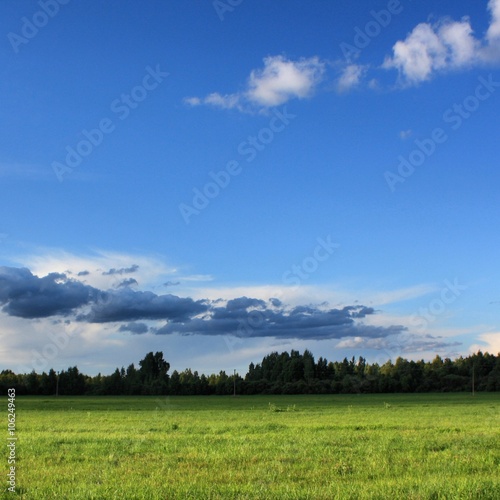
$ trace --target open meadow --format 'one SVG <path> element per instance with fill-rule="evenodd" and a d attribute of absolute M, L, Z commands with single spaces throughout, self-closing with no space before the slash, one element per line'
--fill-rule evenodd
<path fill-rule="evenodd" d="M 245 396 L 149 397 L 17 397 L 17 478 L 16 493 L 3 492 L 4 498 L 55 499 L 268 499 L 402 498 L 409 499 L 498 499 L 500 490 L 500 393 L 461 394 Z"/>

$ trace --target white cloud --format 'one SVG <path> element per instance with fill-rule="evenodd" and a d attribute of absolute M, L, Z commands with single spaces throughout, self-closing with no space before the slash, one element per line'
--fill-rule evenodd
<path fill-rule="evenodd" d="M 468 21 L 465 20 L 459 23 L 455 22 L 443 24 L 439 29 L 426 23 L 418 24 L 404 41 L 399 41 L 393 46 L 393 58 L 386 58 L 384 68 L 395 68 L 399 71 L 402 82 L 409 84 L 416 84 L 429 79 L 437 71 L 449 68 L 458 68 L 470 63 L 476 57 L 477 47 L 477 42 L 472 35 L 472 30 Z"/>
<path fill-rule="evenodd" d="M 445 19 L 433 25 L 426 23 L 419 23 L 405 39 L 394 44 L 392 56 L 387 56 L 383 64 L 384 69 L 397 69 L 400 77 L 400 83 L 404 85 L 416 85 L 432 78 L 436 72 L 461 69 L 469 66 L 482 64 L 500 59 L 500 0 L 490 0 L 488 6 L 491 16 L 491 21 L 485 37 L 482 41 L 474 37 L 469 18 L 465 17 L 459 22 Z"/>
<path fill-rule="evenodd" d="M 492 19 L 486 35 L 486 37 L 489 43 L 492 44 L 496 42 L 500 39 L 500 0 L 490 0 L 488 4 L 488 8 L 490 11 Z"/>
<path fill-rule="evenodd" d="M 174 339 L 147 334 L 134 336 L 116 333 L 117 326 L 113 324 L 107 325 L 70 321 L 55 321 L 49 318 L 29 321 L 9 316 L 0 312 L 0 341 L 2 345 L 0 349 L 0 362 L 3 367 L 10 369 L 17 373 L 30 373 L 33 369 L 38 373 L 47 372 L 52 368 L 56 370 L 65 370 L 71 366 L 77 366 L 82 373 L 95 375 L 99 372 L 106 374 L 112 373 L 116 367 L 127 366 L 132 362 L 136 364 L 149 351 L 165 351 L 165 345 L 172 346 Z M 191 365 L 184 353 L 185 348 L 176 355 L 176 359 L 181 358 L 184 368 Z M 193 342 L 187 338 L 186 343 Z"/>
<path fill-rule="evenodd" d="M 485 46 L 481 49 L 481 58 L 487 63 L 498 63 L 500 60 L 500 0 L 489 0 L 488 7 L 491 17 L 491 22 L 486 34 Z"/>
<path fill-rule="evenodd" d="M 278 106 L 293 98 L 304 98 L 309 96 L 321 78 L 324 71 L 324 64 L 316 57 L 294 61 L 287 60 L 280 56 L 264 58 L 264 69 L 252 71 L 249 81 L 246 96 L 250 101 L 264 107 Z"/>
<path fill-rule="evenodd" d="M 188 97 L 184 98 L 184 100 L 185 103 L 191 106 L 197 106 L 202 104 L 202 102 L 200 98 L 196 97 Z"/>
<path fill-rule="evenodd" d="M 449 358 L 450 352 L 460 346 L 460 343 L 455 341 L 448 341 L 430 336 L 424 336 L 414 335 L 407 333 L 402 334 L 380 338 L 353 337 L 341 340 L 335 347 L 337 349 L 350 349 L 358 352 L 361 350 L 369 350 L 373 353 L 367 356 L 369 362 L 376 362 L 381 364 L 391 359 L 394 363 L 399 356 L 408 359 L 423 359 L 429 361 L 435 357 L 437 353 Z M 458 357 L 453 354 L 452 357 Z"/>
<path fill-rule="evenodd" d="M 491 354 L 497 355 L 500 354 L 500 332 L 492 332 L 479 335 L 479 340 L 485 344 L 475 344 L 471 346 L 469 351 L 472 353 L 477 352 L 479 349 L 483 352 L 488 352 Z"/>
<path fill-rule="evenodd" d="M 203 98 L 195 97 L 190 97 L 184 98 L 184 102 L 189 105 L 193 107 L 201 105 L 210 105 L 215 107 L 219 107 L 223 109 L 241 108 L 240 103 L 240 95 L 236 94 L 224 95 L 215 92 L 210 94 Z"/>
<path fill-rule="evenodd" d="M 354 64 L 349 64 L 343 71 L 340 77 L 337 82 L 337 88 L 339 92 L 345 92 L 359 85 L 361 79 L 366 70 L 365 66 Z"/>
<path fill-rule="evenodd" d="M 479 47 L 479 42 L 474 38 L 472 29 L 468 20 L 464 20 L 460 23 L 456 22 L 443 25 L 439 32 L 439 34 L 445 45 L 448 51 L 449 63 L 452 67 L 461 67 L 470 64 L 476 57 Z"/>
<path fill-rule="evenodd" d="M 81 364 L 87 359 L 92 359 L 95 352 L 107 347 L 111 349 L 116 346 L 116 341 L 108 339 L 104 328 L 100 325 L 42 319 L 31 321 L 13 317 L 0 313 L 2 328 L 0 332 L 0 339 L 4 348 L 0 352 L 0 362 L 17 373 L 28 373 L 34 370 L 38 372 L 47 371 L 51 368 L 58 370 L 77 364 L 81 369 Z"/>
<path fill-rule="evenodd" d="M 225 109 L 231 109 L 238 106 L 240 98 L 237 94 L 232 94 L 223 96 L 217 93 L 212 93 L 207 96 L 203 101 L 204 103 Z"/>
<path fill-rule="evenodd" d="M 223 95 L 217 92 L 212 93 L 203 98 L 197 97 L 184 98 L 184 102 L 192 106 L 203 104 L 228 109 L 236 109 L 243 110 L 249 107 L 256 107 L 262 109 L 273 107 L 283 104 L 294 98 L 302 99 L 310 96 L 321 79 L 324 72 L 325 66 L 317 57 L 303 58 L 297 61 L 288 60 L 281 56 L 269 56 L 264 59 L 264 67 L 251 71 L 246 87 L 242 92 Z"/>

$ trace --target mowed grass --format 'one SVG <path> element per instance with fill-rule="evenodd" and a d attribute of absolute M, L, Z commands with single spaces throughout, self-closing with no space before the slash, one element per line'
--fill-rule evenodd
<path fill-rule="evenodd" d="M 365 498 L 416 499 L 500 499 L 500 393 L 480 393 L 473 397 L 468 394 L 274 396 L 209 397 L 17 397 L 17 494 L 4 493 L 4 498 L 49 499 L 286 499 L 361 499 Z"/>

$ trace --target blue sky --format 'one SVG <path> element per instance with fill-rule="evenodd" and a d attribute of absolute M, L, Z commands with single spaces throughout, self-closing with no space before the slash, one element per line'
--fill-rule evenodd
<path fill-rule="evenodd" d="M 107 372 L 140 360 L 148 351 L 162 350 L 174 369 L 192 368 L 206 373 L 236 369 L 241 373 L 272 350 L 308 349 L 331 360 L 360 355 L 381 363 L 399 356 L 414 359 L 465 355 L 478 349 L 500 352 L 498 245 L 499 203 L 500 1 L 346 1 L 162 1 L 4 1 L 0 7 L 1 59 L 0 218 L 0 365 L 20 372 L 78 365 L 85 373 Z"/>

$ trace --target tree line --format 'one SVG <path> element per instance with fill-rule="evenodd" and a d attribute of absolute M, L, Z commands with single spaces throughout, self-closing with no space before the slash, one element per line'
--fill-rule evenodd
<path fill-rule="evenodd" d="M 370 364 L 362 357 L 332 362 L 321 356 L 316 362 L 313 355 L 308 349 L 301 353 L 294 350 L 290 352 L 274 352 L 264 357 L 261 363 L 249 365 L 248 373 L 243 377 L 238 374 L 228 374 L 224 371 L 207 376 L 189 368 L 180 372 L 176 370 L 169 374 L 170 364 L 165 360 L 162 352 L 148 353 L 139 363 L 137 368 L 133 363 L 126 368 L 117 369 L 110 375 L 83 375 L 75 365 L 56 374 L 54 369 L 41 373 L 16 374 L 10 370 L 3 370 L 0 374 L 0 388 L 5 395 L 8 388 L 14 387 L 19 395 L 171 395 L 292 394 L 382 393 L 401 392 L 500 391 L 500 356 L 480 352 L 453 360 L 437 356 L 431 361 L 411 361 L 398 357 L 394 363 L 390 360 L 381 365 L 376 363 Z"/>

